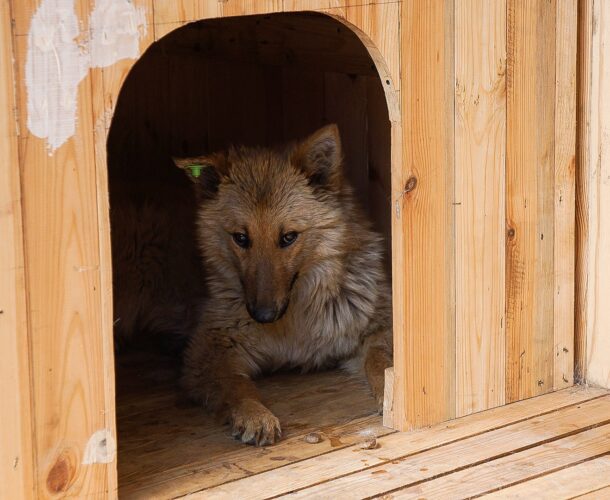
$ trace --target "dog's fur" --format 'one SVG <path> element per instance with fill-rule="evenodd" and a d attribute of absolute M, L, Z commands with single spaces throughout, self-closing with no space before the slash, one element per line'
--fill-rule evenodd
<path fill-rule="evenodd" d="M 187 186 L 187 192 L 167 185 L 143 186 L 143 192 L 159 192 L 163 189 L 164 199 L 145 198 L 139 199 L 129 193 L 113 192 L 111 210 L 112 246 L 114 292 L 115 342 L 117 347 L 133 343 L 139 335 L 146 339 L 147 346 L 153 343 L 178 354 L 200 323 L 200 312 L 205 294 L 205 286 L 200 258 L 195 241 L 195 230 L 192 217 L 196 204 Z"/>
<path fill-rule="evenodd" d="M 191 340 L 185 354 L 183 382 L 190 395 L 210 408 L 221 412 L 231 422 L 233 434 L 246 443 L 264 445 L 274 443 L 281 435 L 279 420 L 262 404 L 251 379 L 261 373 L 284 368 L 299 368 L 304 371 L 321 369 L 338 364 L 354 372 L 364 372 L 380 409 L 383 401 L 384 369 L 391 365 L 391 308 L 389 287 L 383 268 L 383 243 L 357 206 L 341 171 L 342 156 L 338 128 L 331 125 L 321 129 L 302 142 L 280 150 L 238 148 L 204 157 L 174 160 L 181 169 L 193 164 L 205 164 L 201 177 L 193 178 L 201 201 L 197 218 L 199 242 L 206 266 L 209 297 L 204 306 L 203 324 Z M 280 238 L 291 231 L 298 235 L 292 244 L 280 246 Z M 249 241 L 243 249 L 233 238 L 234 233 L 246 234 Z"/>

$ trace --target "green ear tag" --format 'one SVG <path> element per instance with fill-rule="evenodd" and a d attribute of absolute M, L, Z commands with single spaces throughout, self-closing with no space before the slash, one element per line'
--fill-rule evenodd
<path fill-rule="evenodd" d="M 191 174 L 194 178 L 198 178 L 201 174 L 201 173 L 203 166 L 204 165 L 190 165 L 186 167 L 190 170 Z"/>

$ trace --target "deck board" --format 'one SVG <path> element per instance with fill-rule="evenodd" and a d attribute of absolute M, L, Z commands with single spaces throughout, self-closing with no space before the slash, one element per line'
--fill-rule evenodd
<path fill-rule="evenodd" d="M 276 446 L 261 448 L 247 447 L 230 438 L 228 429 L 199 408 L 186 404 L 173 383 L 162 379 L 170 371 L 157 365 L 154 370 L 128 371 L 124 385 L 119 382 L 118 416 L 119 436 L 119 482 L 121 498 L 232 498 L 249 499 L 288 496 L 298 498 L 396 498 L 449 496 L 457 498 L 488 494 L 489 498 L 571 498 L 599 490 L 598 498 L 604 498 L 610 475 L 610 391 L 578 386 L 479 413 L 410 433 L 398 433 L 382 426 L 380 416 L 374 413 L 375 405 L 363 381 L 337 371 L 310 375 L 286 374 L 270 377 L 259 382 L 263 397 L 282 422 L 286 437 Z M 314 445 L 305 443 L 302 437 L 313 430 L 323 436 L 322 442 Z M 363 449 L 362 444 L 369 435 L 377 435 L 377 448 Z"/>

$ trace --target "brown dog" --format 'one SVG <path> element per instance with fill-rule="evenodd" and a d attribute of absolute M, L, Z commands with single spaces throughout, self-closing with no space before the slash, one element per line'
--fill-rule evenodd
<path fill-rule="evenodd" d="M 191 165 L 204 165 L 201 175 L 193 178 L 199 194 L 200 205 L 197 218 L 199 241 L 208 274 L 209 298 L 204 305 L 203 324 L 192 338 L 185 354 L 183 382 L 192 397 L 224 415 L 231 422 L 233 433 L 246 443 L 261 445 L 274 443 L 281 435 L 279 420 L 261 403 L 252 378 L 263 372 L 298 367 L 304 371 L 320 369 L 338 364 L 354 372 L 364 372 L 380 408 L 383 400 L 384 369 L 392 364 L 390 291 L 383 268 L 382 241 L 356 206 L 351 190 L 342 175 L 342 156 L 338 128 L 331 124 L 321 129 L 302 142 L 279 151 L 264 149 L 233 148 L 226 152 L 198 158 L 176 159 L 176 165 L 189 171 Z"/>

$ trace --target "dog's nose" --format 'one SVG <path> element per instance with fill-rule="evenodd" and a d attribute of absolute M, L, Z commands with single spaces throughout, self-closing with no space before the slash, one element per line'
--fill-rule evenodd
<path fill-rule="evenodd" d="M 253 319 L 260 323 L 271 323 L 277 319 L 277 309 L 270 307 L 256 307 L 250 312 Z"/>

